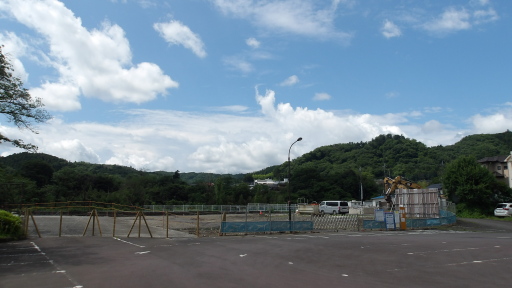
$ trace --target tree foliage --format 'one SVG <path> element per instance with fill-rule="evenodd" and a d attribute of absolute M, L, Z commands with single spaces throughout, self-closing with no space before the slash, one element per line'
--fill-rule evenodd
<path fill-rule="evenodd" d="M 23 87 L 22 81 L 13 75 L 14 68 L 2 51 L 3 46 L 0 46 L 0 113 L 6 117 L 8 122 L 15 124 L 19 129 L 27 129 L 34 133 L 38 133 L 33 126 L 33 122 L 38 123 L 43 123 L 50 119 L 51 117 L 46 110 L 42 108 L 44 106 L 40 98 L 32 98 L 27 89 Z M 30 151 L 36 151 L 38 147 L 32 144 L 26 144 L 20 139 L 11 139 L 6 135 L 0 134 L 0 143 L 5 142 L 10 142 L 15 146 Z"/>
<path fill-rule="evenodd" d="M 478 211 L 485 214 L 492 210 L 497 200 L 498 194 L 507 193 L 506 188 L 503 192 L 498 189 L 501 186 L 491 172 L 479 164 L 473 156 L 462 156 L 447 165 L 445 174 L 444 175 L 443 186 L 449 197 L 449 199 L 457 203 L 464 203 L 467 208 Z"/>
<path fill-rule="evenodd" d="M 243 174 L 184 173 L 177 170 L 173 172 L 146 172 L 118 165 L 93 164 L 82 162 L 71 162 L 46 154 L 24 152 L 0 158 L 0 205 L 7 203 L 49 202 L 56 201 L 97 201 L 130 205 L 165 204 L 195 204 L 244 205 L 248 203 L 287 203 L 289 198 L 294 204 L 301 197 L 309 201 L 336 200 L 361 200 L 361 185 L 364 200 L 381 195 L 384 190 L 381 180 L 385 176 L 403 176 L 426 187 L 429 183 L 440 183 L 442 178 L 451 199 L 466 204 L 470 208 L 488 211 L 497 202 L 512 201 L 512 190 L 501 182 L 494 181 L 493 177 L 474 160 L 482 157 L 508 154 L 512 149 L 512 131 L 498 134 L 469 136 L 454 145 L 429 147 L 417 141 L 396 135 L 381 135 L 368 142 L 339 144 L 320 147 L 295 159 L 251 173 Z M 283 182 L 275 188 L 262 185 L 250 186 L 255 179 L 262 177 L 281 181 L 288 177 L 288 166 L 291 172 L 289 186 Z M 481 154 L 478 149 L 487 149 L 489 154 Z"/>

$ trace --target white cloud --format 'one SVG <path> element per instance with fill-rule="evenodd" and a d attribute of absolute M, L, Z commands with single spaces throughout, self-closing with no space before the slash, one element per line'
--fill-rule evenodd
<path fill-rule="evenodd" d="M 436 34 L 443 35 L 454 32 L 471 29 L 475 26 L 496 21 L 500 18 L 498 14 L 491 6 L 485 10 L 480 9 L 475 11 L 471 8 L 464 8 L 458 9 L 451 7 L 445 10 L 440 16 L 423 24 L 422 28 L 428 31 Z M 489 2 L 480 2 L 481 6 L 485 6 Z"/>
<path fill-rule="evenodd" d="M 4 55 L 11 64 L 13 69 L 13 76 L 19 78 L 23 82 L 27 82 L 29 76 L 24 67 L 23 63 L 18 59 L 26 54 L 27 46 L 23 40 L 13 33 L 11 32 L 6 32 L 4 33 L 0 33 L 0 43 L 4 46 L 2 50 Z"/>
<path fill-rule="evenodd" d="M 206 57 L 206 53 L 204 49 L 204 44 L 198 35 L 191 31 L 190 28 L 184 25 L 178 21 L 173 20 L 166 23 L 156 23 L 153 25 L 154 29 L 158 31 L 161 37 L 165 39 L 169 43 L 175 45 L 181 45 L 188 49 L 192 50 L 198 57 L 202 58 Z"/>
<path fill-rule="evenodd" d="M 497 13 L 494 9 L 490 8 L 486 10 L 478 10 L 473 13 L 473 17 L 475 22 L 475 24 L 479 24 L 497 21 L 499 17 Z"/>
<path fill-rule="evenodd" d="M 82 161 L 92 163 L 99 163 L 100 159 L 93 149 L 85 146 L 77 139 L 64 139 L 56 142 L 45 144 L 45 151 L 52 155 L 59 155 L 63 158 L 69 161 Z"/>
<path fill-rule="evenodd" d="M 424 24 L 423 28 L 431 32 L 445 34 L 443 33 L 457 32 L 455 31 L 470 29 L 472 25 L 469 21 L 470 19 L 470 14 L 466 9 L 462 9 L 458 10 L 454 8 L 449 8 L 443 12 L 441 16 Z"/>
<path fill-rule="evenodd" d="M 293 75 L 289 77 L 282 82 L 281 81 L 280 86 L 292 86 L 298 83 L 300 81 L 298 77 L 299 76 Z"/>
<path fill-rule="evenodd" d="M 337 7 L 340 1 L 333 1 L 331 6 L 324 9 L 317 9 L 315 6 L 317 2 L 313 0 L 296 0 L 274 1 L 240 0 L 236 1 L 226 0 L 212 0 L 218 9 L 225 14 L 238 18 L 246 19 L 267 32 L 276 33 L 287 33 L 323 39 L 339 39 L 346 42 L 350 40 L 351 36 L 349 33 L 337 31 L 334 26 L 334 23 Z"/>
<path fill-rule="evenodd" d="M 398 37 L 402 35 L 402 33 L 400 29 L 397 25 L 392 22 L 388 20 L 385 20 L 381 29 L 382 35 L 387 38 L 390 39 L 388 38 Z"/>
<path fill-rule="evenodd" d="M 256 90 L 256 100 L 261 109 L 258 113 L 234 115 L 214 113 L 198 113 L 163 110 L 127 110 L 125 120 L 115 124 L 86 123 L 67 123 L 57 118 L 40 127 L 40 134 L 35 134 L 12 127 L 0 125 L 0 133 L 38 145 L 41 153 L 46 153 L 74 161 L 89 161 L 95 163 L 117 164 L 152 171 L 156 170 L 194 172 L 240 173 L 256 171 L 265 167 L 286 162 L 289 145 L 299 137 L 303 137 L 303 141 L 293 147 L 292 157 L 297 157 L 321 146 L 342 143 L 368 141 L 381 134 L 398 134 L 420 141 L 428 145 L 451 145 L 465 135 L 480 133 L 494 133 L 512 130 L 512 104 L 506 104 L 500 110 L 488 115 L 477 115 L 470 119 L 473 126 L 467 130 L 459 130 L 437 120 L 430 120 L 415 124 L 418 116 L 417 112 L 393 113 L 379 115 L 361 114 L 350 112 L 330 112 L 320 109 L 313 110 L 303 107 L 293 107 L 288 103 L 276 103 L 275 92 L 268 89 L 263 95 Z M 4 156 L 20 150 L 4 143 L 0 145 L 0 151 Z M 222 123 L 222 125 L 210 125 L 213 123 Z"/>
<path fill-rule="evenodd" d="M 232 112 L 239 113 L 244 112 L 248 110 L 248 108 L 247 106 L 237 105 L 230 105 L 230 106 L 212 107 L 207 110 L 213 111 L 224 112 L 222 111 L 228 112 Z"/>
<path fill-rule="evenodd" d="M 254 69 L 252 64 L 244 59 L 243 57 L 239 56 L 227 56 L 229 57 L 224 57 L 223 61 L 224 65 L 228 67 L 230 69 L 239 71 L 245 73 L 249 73 L 253 71 Z"/>
<path fill-rule="evenodd" d="M 167 94 L 167 89 L 178 87 L 178 83 L 174 81 L 161 70 L 156 64 L 144 62 L 132 65 L 130 47 L 122 28 L 117 25 L 106 22 L 102 23 L 101 29 L 88 30 L 82 26 L 81 19 L 77 17 L 59 1 L 13 0 L 7 0 L 0 8 L 7 12 L 19 22 L 36 31 L 44 38 L 49 47 L 49 54 L 45 55 L 49 66 L 53 67 L 58 73 L 58 79 L 54 82 L 49 82 L 37 90 L 42 98 L 56 100 L 55 95 L 48 94 L 53 91 L 57 95 L 65 95 L 72 85 L 81 92 L 83 96 L 97 98 L 111 102 L 126 102 L 141 103 L 153 100 L 160 94 Z M 70 102 L 70 106 L 59 105 L 51 106 L 47 104 L 46 108 L 50 110 L 67 110 L 78 109 L 77 100 L 63 99 L 63 102 Z M 55 91 L 60 88 L 66 89 L 62 91 Z M 48 86 L 53 89 L 47 91 Z"/>
<path fill-rule="evenodd" d="M 255 49 L 259 48 L 261 43 L 256 39 L 251 37 L 251 38 L 246 39 L 246 44 L 250 47 Z"/>
<path fill-rule="evenodd" d="M 34 97 L 43 99 L 43 103 L 45 104 L 45 108 L 48 107 L 53 110 L 66 111 L 72 111 L 81 109 L 81 105 L 79 99 L 80 92 L 78 87 L 72 84 L 58 83 L 50 83 L 46 82 L 39 87 L 30 89 L 30 94 Z"/>
<path fill-rule="evenodd" d="M 388 92 L 385 94 L 386 98 L 396 98 L 400 96 L 400 93 L 395 91 L 390 91 L 392 92 Z"/>
<path fill-rule="evenodd" d="M 489 115 L 484 115 L 478 114 L 472 117 L 471 117 L 470 121 L 473 126 L 473 130 L 477 133 L 500 133 L 507 130 L 512 130 L 512 105 L 509 104 Z"/>
<path fill-rule="evenodd" d="M 313 99 L 313 100 L 318 101 L 322 101 L 329 100 L 331 99 L 331 95 L 330 95 L 326 93 L 316 93 Z"/>

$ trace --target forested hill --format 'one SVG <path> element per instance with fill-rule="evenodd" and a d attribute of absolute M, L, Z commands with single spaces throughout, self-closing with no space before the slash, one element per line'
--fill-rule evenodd
<path fill-rule="evenodd" d="M 384 175 L 389 176 L 400 175 L 415 181 L 422 180 L 432 180 L 439 176 L 446 164 L 462 155 L 471 155 L 478 159 L 491 156 L 508 155 L 512 149 L 512 132 L 507 131 L 499 134 L 479 134 L 465 137 L 454 145 L 429 147 L 422 143 L 399 135 L 381 135 L 368 142 L 337 144 L 320 147 L 293 160 L 291 165 L 293 170 L 298 169 L 305 173 L 312 170 L 325 176 L 340 173 L 347 170 L 360 171 L 381 179 Z M 0 158 L 0 165 L 6 170 L 20 170 L 24 163 L 32 161 L 40 161 L 49 164 L 56 173 L 64 167 L 75 168 L 95 174 L 117 175 L 123 177 L 134 174 L 156 173 L 162 175 L 172 175 L 176 172 L 147 172 L 139 171 L 133 168 L 116 165 L 93 164 L 82 162 L 72 162 L 53 156 L 41 153 L 30 153 L 24 152 Z M 272 166 L 250 174 L 258 175 L 276 179 L 287 178 L 288 164 L 285 162 L 280 165 Z M 224 175 L 208 173 L 180 173 L 181 179 L 189 183 L 210 182 Z M 244 174 L 228 175 L 240 181 L 244 178 Z"/>
<path fill-rule="evenodd" d="M 465 137 L 453 145 L 428 147 L 424 144 L 413 139 L 409 139 L 399 135 L 381 135 L 368 142 L 362 142 L 331 145 L 320 147 L 292 161 L 292 170 L 299 169 L 312 169 L 324 176 L 331 174 L 338 174 L 346 170 L 361 171 L 380 179 L 384 176 L 393 176 L 400 175 L 412 180 L 436 180 L 441 174 L 445 165 L 462 155 L 470 155 L 478 159 L 486 157 L 501 155 L 509 155 L 512 150 L 512 132 L 508 131 L 495 134 L 479 134 Z M 254 173 L 260 175 L 273 175 L 278 178 L 286 178 L 288 166 L 286 162 L 280 165 L 268 167 Z"/>

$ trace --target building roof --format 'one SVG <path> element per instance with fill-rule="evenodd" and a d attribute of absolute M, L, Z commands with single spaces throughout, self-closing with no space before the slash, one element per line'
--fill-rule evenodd
<path fill-rule="evenodd" d="M 429 189 L 433 188 L 436 189 L 442 189 L 442 184 L 440 183 L 435 183 L 437 184 L 432 184 L 427 187 Z"/>
<path fill-rule="evenodd" d="M 505 161 L 508 156 L 509 155 L 500 155 L 498 156 L 486 157 L 479 160 L 478 161 L 479 163 L 494 162 L 507 162 Z"/>

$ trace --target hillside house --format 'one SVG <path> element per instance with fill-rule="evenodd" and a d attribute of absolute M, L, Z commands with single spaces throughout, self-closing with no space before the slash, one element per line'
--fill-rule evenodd
<path fill-rule="evenodd" d="M 512 170 L 512 152 L 511 150 L 510 154 L 505 160 L 507 164 L 507 169 L 508 173 Z M 510 174 L 508 174 L 508 179 L 509 183 L 509 187 L 512 188 L 512 177 L 510 177 Z"/>
<path fill-rule="evenodd" d="M 489 170 L 498 180 L 507 183 L 511 188 L 512 185 L 509 172 L 511 168 L 512 162 L 511 158 L 512 154 L 512 151 L 510 155 L 503 155 L 488 157 L 483 158 L 478 161 L 481 165 Z"/>
<path fill-rule="evenodd" d="M 265 185 L 271 188 L 272 189 L 276 189 L 280 186 L 286 186 L 287 182 L 288 184 L 288 179 L 284 179 L 284 181 L 275 181 L 271 179 L 265 179 L 261 180 L 255 180 L 253 185 L 251 186 L 260 185 Z"/>

